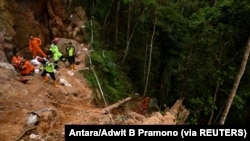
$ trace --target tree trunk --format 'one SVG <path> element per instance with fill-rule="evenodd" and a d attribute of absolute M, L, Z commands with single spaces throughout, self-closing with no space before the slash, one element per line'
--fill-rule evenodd
<path fill-rule="evenodd" d="M 248 40 L 248 41 L 244 54 L 241 65 L 240 69 L 236 77 L 236 79 L 234 83 L 233 87 L 229 95 L 228 100 L 225 107 L 224 111 L 222 113 L 221 120 L 220 118 L 220 123 L 218 124 L 223 125 L 224 125 L 226 119 L 234 98 L 239 85 L 241 79 L 244 73 L 246 65 L 248 60 L 250 49 L 250 36 Z"/>
<path fill-rule="evenodd" d="M 120 0 L 117 0 L 117 6 L 116 13 L 115 26 L 115 46 L 119 45 L 118 44 L 118 40 L 119 26 L 119 16 L 120 4 Z"/>
<path fill-rule="evenodd" d="M 156 16 L 157 12 L 157 10 L 156 8 L 155 13 L 154 25 L 153 32 L 151 38 L 150 49 L 149 56 L 149 60 L 147 74 L 145 87 L 143 95 L 144 97 L 146 94 L 147 88 L 150 71 L 151 63 L 152 52 L 153 48 L 153 40 L 155 32 L 156 24 L 156 20 L 157 20 Z"/>
<path fill-rule="evenodd" d="M 131 6 L 132 8 L 131 4 L 132 5 L 130 1 L 129 5 L 128 16 L 127 29 L 127 33 L 126 48 L 125 52 L 122 62 L 123 64 L 128 53 L 129 45 L 130 47 L 130 42 L 132 38 L 137 25 L 137 24 L 136 22 L 133 28 L 131 33 L 130 34 L 131 26 L 130 28 L 131 16 Z"/>
<path fill-rule="evenodd" d="M 121 105 L 127 102 L 133 98 L 130 97 L 128 97 L 112 105 L 110 105 L 110 106 L 105 108 L 102 112 L 102 114 L 106 114 L 110 111 L 111 111 L 116 108 L 117 108 Z"/>
<path fill-rule="evenodd" d="M 170 113 L 173 115 L 177 116 L 179 112 L 180 107 L 182 104 L 184 98 L 181 98 L 180 100 L 179 98 L 169 110 L 169 114 Z"/>
<path fill-rule="evenodd" d="M 219 88 L 220 85 L 218 81 L 217 82 L 216 87 L 213 99 L 213 104 L 215 105 L 217 97 L 217 95 Z M 208 123 L 208 125 L 211 125 L 213 117 L 214 117 L 214 109 L 213 107 L 211 113 Z"/>
<path fill-rule="evenodd" d="M 128 14 L 127 29 L 127 37 L 126 46 L 126 50 L 122 61 L 124 64 L 125 58 L 127 55 L 128 50 L 130 42 L 129 40 L 130 28 L 130 24 L 131 10 L 131 2 L 129 2 Z"/>
<path fill-rule="evenodd" d="M 103 25 L 103 26 L 105 30 L 106 26 L 107 20 L 111 10 L 111 8 L 113 4 L 114 0 L 112 0 L 111 4 L 110 5 L 109 7 L 108 5 L 109 9 L 105 17 Z M 104 29 L 103 31 L 103 35 L 107 34 L 106 33 Z"/>

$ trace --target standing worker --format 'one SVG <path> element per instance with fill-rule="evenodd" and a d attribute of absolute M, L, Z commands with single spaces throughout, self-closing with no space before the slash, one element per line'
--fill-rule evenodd
<path fill-rule="evenodd" d="M 146 111 L 148 107 L 149 97 L 147 97 L 142 100 L 142 105 L 143 111 Z"/>
<path fill-rule="evenodd" d="M 60 87 L 57 85 L 57 83 L 54 70 L 54 64 L 45 59 L 41 58 L 38 58 L 38 60 L 41 64 L 42 62 L 43 67 L 42 65 L 43 72 L 42 70 L 41 76 L 42 76 L 44 81 L 46 82 L 49 81 L 49 77 L 46 75 L 49 74 L 51 78 L 52 78 L 54 82 L 54 86 L 56 87 Z"/>
<path fill-rule="evenodd" d="M 57 44 L 59 40 L 58 38 L 54 38 L 52 41 L 51 46 L 50 44 L 50 49 L 49 49 L 53 56 L 53 57 L 55 68 L 57 71 L 59 68 L 59 64 L 58 66 L 59 60 L 60 59 L 63 61 L 65 61 L 65 59 L 61 52 L 60 51 Z"/>
<path fill-rule="evenodd" d="M 72 44 L 72 42 L 69 42 L 66 48 L 66 53 L 68 60 L 68 61 L 70 65 L 71 70 L 76 70 L 75 65 L 75 60 L 76 54 L 75 56 L 76 52 L 75 54 L 75 48 Z"/>
<path fill-rule="evenodd" d="M 47 54 L 45 54 L 43 50 L 41 48 L 42 43 L 41 39 L 33 36 L 33 34 L 29 34 L 29 48 L 33 55 L 33 58 L 36 58 L 37 54 L 39 54 L 43 57 L 47 58 Z"/>

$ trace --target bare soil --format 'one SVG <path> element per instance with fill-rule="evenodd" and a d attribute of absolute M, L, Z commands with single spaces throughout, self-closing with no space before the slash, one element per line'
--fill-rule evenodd
<path fill-rule="evenodd" d="M 166 114 L 165 117 L 157 113 L 152 115 L 147 115 L 142 111 L 141 106 L 140 98 L 136 99 L 133 99 L 120 108 L 114 109 L 111 113 L 105 114 L 102 113 L 104 107 L 97 106 L 93 101 L 93 91 L 90 87 L 80 71 L 88 71 L 90 70 L 85 70 L 84 59 L 87 53 L 83 53 L 80 59 L 81 61 L 76 71 L 71 71 L 66 64 L 60 64 L 61 68 L 56 74 L 57 80 L 60 86 L 57 88 L 53 86 L 53 81 L 43 82 L 40 74 L 36 74 L 28 76 L 21 76 L 10 70 L 0 67 L 0 141 L 13 141 L 17 140 L 28 141 L 33 140 L 60 141 L 64 140 L 64 124 L 96 124 L 98 125 L 111 124 L 175 124 L 174 117 L 170 114 Z M 36 119 L 31 120 L 31 113 L 35 114 Z M 27 80 L 27 82 L 21 81 L 23 80 Z"/>

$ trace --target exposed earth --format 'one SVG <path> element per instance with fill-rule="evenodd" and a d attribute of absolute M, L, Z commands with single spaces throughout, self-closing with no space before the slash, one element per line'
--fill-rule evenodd
<path fill-rule="evenodd" d="M 104 106 L 102 107 L 93 102 L 93 91 L 89 86 L 86 80 L 80 72 L 89 71 L 89 69 L 85 69 L 85 56 L 90 52 L 86 51 L 79 56 L 80 63 L 76 66 L 77 70 L 72 72 L 67 65 L 63 63 L 59 64 L 61 69 L 55 74 L 60 85 L 59 88 L 54 87 L 51 79 L 49 82 L 43 82 L 39 72 L 29 76 L 21 76 L 13 71 L 14 70 L 7 69 L 11 64 L 1 62 L 0 71 L 0 141 L 12 141 L 17 140 L 24 141 L 28 140 L 55 141 L 60 141 L 64 140 L 64 124 L 94 124 L 98 125 L 111 124 L 121 124 L 125 125 L 140 124 L 176 124 L 174 115 L 167 112 L 164 116 L 158 112 L 149 114 L 144 113 L 141 108 L 141 104 L 140 97 L 134 97 L 120 106 L 109 112 L 103 113 Z M 23 80 L 27 80 L 27 82 L 21 81 Z M 36 119 L 32 117 L 38 117 Z"/>

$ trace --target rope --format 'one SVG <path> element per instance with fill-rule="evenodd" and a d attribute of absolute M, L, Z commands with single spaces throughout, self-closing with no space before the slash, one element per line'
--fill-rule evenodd
<path fill-rule="evenodd" d="M 68 7 L 70 15 L 72 15 L 72 0 L 69 0 L 68 3 Z"/>
<path fill-rule="evenodd" d="M 93 67 L 91 67 L 90 68 L 94 74 L 95 77 L 98 84 L 98 86 L 99 88 L 103 99 L 106 107 L 108 107 L 108 104 L 107 103 L 101 87 L 99 80 L 95 71 Z M 93 40 L 93 33 L 92 22 L 92 18 L 91 21 L 91 36 L 90 51 L 92 46 Z M 112 120 L 113 125 L 114 123 L 114 121 L 111 115 L 111 113 L 109 109 L 106 110 L 108 111 L 111 121 Z M 91 53 L 91 51 L 88 57 L 89 57 L 89 60 L 90 66 L 92 66 Z"/>

